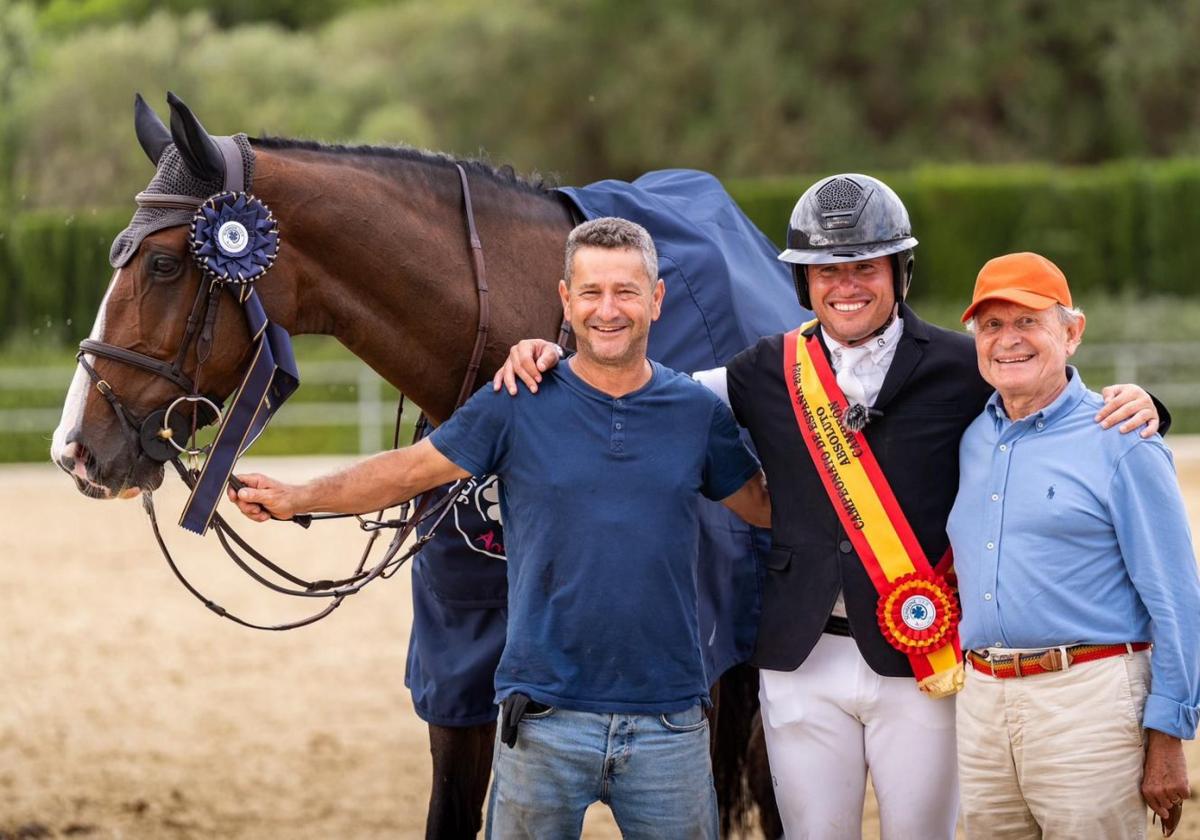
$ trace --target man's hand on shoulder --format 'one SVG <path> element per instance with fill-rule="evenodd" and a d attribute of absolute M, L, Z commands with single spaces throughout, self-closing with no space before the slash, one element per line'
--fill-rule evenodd
<path fill-rule="evenodd" d="M 1121 422 L 1120 431 L 1123 435 L 1142 427 L 1141 436 L 1148 439 L 1158 431 L 1160 418 L 1152 398 L 1145 390 L 1134 384 L 1119 384 L 1105 387 L 1100 393 L 1106 402 L 1094 418 L 1105 430 Z"/>
<path fill-rule="evenodd" d="M 503 387 L 512 397 L 517 394 L 517 383 L 518 378 L 527 386 L 531 393 L 536 393 L 542 378 L 541 374 L 555 366 L 563 354 L 563 350 L 556 343 L 540 339 L 525 339 L 510 348 L 509 357 L 493 377 L 493 391 L 498 392 Z"/>
<path fill-rule="evenodd" d="M 298 513 L 302 512 L 299 507 L 302 495 L 300 487 L 285 484 L 260 474 L 237 475 L 237 479 L 246 486 L 236 491 L 231 487 L 227 489 L 227 495 L 245 516 L 257 522 L 265 522 L 273 517 L 279 519 L 290 519 Z"/>

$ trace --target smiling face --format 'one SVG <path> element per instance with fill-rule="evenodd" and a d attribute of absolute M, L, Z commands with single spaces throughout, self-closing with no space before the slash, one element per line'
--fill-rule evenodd
<path fill-rule="evenodd" d="M 634 248 L 606 248 L 583 245 L 574 253 L 571 286 L 561 282 L 559 289 L 566 317 L 573 329 L 580 357 L 591 363 L 611 368 L 626 368 L 643 365 L 650 324 L 659 317 L 665 288 L 662 279 L 648 278 L 642 254 Z"/>
<path fill-rule="evenodd" d="M 850 346 L 860 343 L 886 324 L 896 308 L 891 257 L 884 257 L 831 264 L 809 265 L 806 270 L 809 293 L 813 310 L 826 334 L 843 344 Z"/>
<path fill-rule="evenodd" d="M 1071 325 L 1064 324 L 1055 306 L 1039 310 L 1003 300 L 989 300 L 980 304 L 975 312 L 975 337 L 979 370 L 984 379 L 1000 393 L 1010 419 L 1018 419 L 1049 405 L 1067 384 L 1066 363 L 1079 344 L 1086 324 L 1082 315 Z"/>

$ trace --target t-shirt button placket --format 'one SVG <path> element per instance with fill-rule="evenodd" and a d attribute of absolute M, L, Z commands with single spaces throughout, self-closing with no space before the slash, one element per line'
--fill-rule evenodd
<path fill-rule="evenodd" d="M 612 425 L 610 433 L 610 450 L 615 453 L 623 453 L 624 445 L 624 437 L 625 421 L 623 409 L 624 405 L 623 400 L 617 399 L 613 401 Z"/>

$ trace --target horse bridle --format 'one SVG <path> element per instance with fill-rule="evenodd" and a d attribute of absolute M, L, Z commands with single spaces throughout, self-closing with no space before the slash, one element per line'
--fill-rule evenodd
<path fill-rule="evenodd" d="M 169 363 L 145 354 L 91 338 L 81 341 L 76 359 L 112 408 L 133 451 L 162 463 L 170 462 L 188 488 L 194 488 L 199 475 L 196 461 L 206 450 L 196 445 L 196 431 L 220 417 L 221 404 L 198 390 L 202 368 L 211 353 L 216 315 L 226 284 L 215 280 L 199 285 L 175 358 Z M 411 500 L 401 503 L 398 518 L 384 519 L 387 508 L 380 510 L 372 520 L 356 514 L 361 529 L 369 534 L 368 542 L 352 575 L 340 580 L 309 580 L 293 575 L 255 550 L 216 512 L 211 523 L 225 552 L 250 577 L 276 592 L 293 596 L 332 599 L 322 610 L 300 620 L 274 625 L 259 624 L 236 616 L 201 593 L 180 570 L 161 535 L 151 492 L 143 492 L 143 503 L 160 549 L 179 582 L 211 611 L 244 627 L 266 630 L 287 630 L 311 624 L 331 614 L 344 600 L 378 577 L 389 577 L 430 540 L 471 478 L 455 482 L 439 500 L 427 492 L 412 511 Z M 128 365 L 167 380 L 184 392 L 166 405 L 151 412 L 139 424 L 111 387 L 85 358 L 87 354 Z M 455 163 L 460 179 L 480 315 L 474 345 L 454 408 L 461 406 L 473 392 L 485 349 L 490 325 L 490 308 L 483 250 L 476 226 L 467 174 L 462 164 Z M 138 205 L 193 210 L 205 200 L 186 196 L 138 193 Z M 378 562 L 368 570 L 366 565 L 380 531 L 394 528 L 395 534 Z M 265 568 L 292 584 L 285 587 L 265 577 L 237 552 L 235 545 Z M 316 513 L 297 516 L 293 520 L 307 529 L 313 520 L 343 518 L 349 515 Z M 399 447 L 399 434 L 405 399 L 400 395 L 391 445 Z M 418 527 L 428 521 L 431 526 L 401 555 L 401 546 Z M 192 344 L 196 349 L 196 370 L 193 378 L 183 371 Z M 413 435 L 414 444 L 429 429 L 425 414 L 420 415 Z M 194 405 L 190 419 L 174 412 L 182 402 Z M 243 486 L 231 475 L 229 484 L 236 490 Z M 565 322 L 559 338 L 562 344 L 567 328 Z M 190 464 L 184 465 L 181 456 L 188 456 Z M 240 173 L 234 185 L 240 189 Z"/>

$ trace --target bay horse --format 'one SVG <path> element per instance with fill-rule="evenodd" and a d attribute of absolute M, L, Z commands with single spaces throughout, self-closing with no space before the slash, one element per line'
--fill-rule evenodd
<path fill-rule="evenodd" d="M 562 314 L 554 289 L 561 275 L 565 240 L 575 222 L 564 199 L 539 181 L 519 178 L 511 170 L 407 148 L 329 146 L 307 141 L 243 138 L 253 176 L 253 193 L 270 207 L 286 240 L 271 271 L 254 285 L 269 318 L 290 333 L 331 335 L 420 407 L 435 425 L 450 416 L 469 364 L 480 318 L 471 252 L 465 239 L 460 166 L 470 181 L 471 201 L 486 254 L 491 317 L 476 384 L 486 381 L 519 338 L 558 335 Z M 187 226 L 172 217 L 134 216 L 135 233 L 111 278 L 90 338 L 166 364 L 173 359 L 202 392 L 223 401 L 237 388 L 253 347 L 246 320 L 235 305 L 226 305 L 206 327 L 210 332 L 201 359 L 197 345 L 188 346 L 186 322 L 207 281 L 190 257 Z M 84 494 L 96 498 L 129 498 L 160 486 L 165 469 L 130 440 L 129 427 L 179 397 L 180 384 L 147 368 L 84 352 L 65 401 L 62 419 L 53 436 L 51 456 Z M 434 780 L 427 825 L 427 837 L 473 837 L 479 831 L 495 729 L 495 723 L 472 727 L 429 726 Z M 721 686 L 714 770 L 725 830 L 746 827 L 751 785 L 755 787 L 745 754 L 757 705 L 757 672 L 736 668 Z M 184 164 L 171 187 L 219 191 L 228 161 L 184 102 L 169 94 L 170 129 L 137 97 L 134 116 L 139 142 L 162 176 L 164 156 Z M 768 780 L 758 800 L 771 826 L 773 801 Z M 122 420 L 100 382 L 118 397 L 127 417 Z"/>

